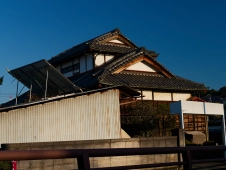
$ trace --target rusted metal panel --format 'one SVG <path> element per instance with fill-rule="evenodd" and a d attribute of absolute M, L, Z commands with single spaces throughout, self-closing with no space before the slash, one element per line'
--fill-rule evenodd
<path fill-rule="evenodd" d="M 87 95 L 58 100 L 42 104 L 16 109 L 6 112 L 0 112 L 0 143 L 15 143 L 38 142 L 63 141 L 83 140 L 106 139 L 120 138 L 120 121 L 119 98 L 119 90 L 115 89 L 111 89 L 103 92 L 99 92 Z"/>

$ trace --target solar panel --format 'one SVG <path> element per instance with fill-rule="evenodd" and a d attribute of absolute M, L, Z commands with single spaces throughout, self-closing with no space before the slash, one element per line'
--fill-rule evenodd
<path fill-rule="evenodd" d="M 58 71 L 50 63 L 45 60 L 41 60 L 18 68 L 8 72 L 23 84 L 30 89 L 32 86 L 32 91 L 34 91 L 38 96 L 43 97 L 45 96 L 45 91 L 47 96 L 53 96 L 71 93 L 73 93 L 80 90 L 80 88 L 78 87 Z"/>

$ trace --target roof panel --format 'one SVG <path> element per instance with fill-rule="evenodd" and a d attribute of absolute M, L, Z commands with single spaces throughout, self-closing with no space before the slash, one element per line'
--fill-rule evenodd
<path fill-rule="evenodd" d="M 42 97 L 43 97 L 45 93 L 46 85 L 47 73 L 48 75 L 47 88 L 47 92 L 48 96 L 53 96 L 65 94 L 69 93 L 73 93 L 80 90 L 80 88 L 75 85 L 69 80 L 65 77 L 59 72 L 49 63 L 45 60 L 41 60 L 36 62 L 13 70 L 9 72 L 9 73 L 27 87 L 30 88 L 32 83 L 32 90 L 38 95 Z"/>

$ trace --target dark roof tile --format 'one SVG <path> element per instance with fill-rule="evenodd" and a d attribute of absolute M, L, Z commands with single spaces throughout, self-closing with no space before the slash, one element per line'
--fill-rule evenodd
<path fill-rule="evenodd" d="M 118 28 L 114 30 L 106 33 L 97 37 L 82 43 L 72 47 L 57 55 L 51 58 L 49 61 L 52 64 L 59 62 L 68 58 L 73 57 L 76 55 L 80 55 L 80 54 L 85 52 L 86 50 L 93 49 L 97 50 L 101 49 L 103 51 L 110 52 L 126 52 L 130 51 L 128 47 L 122 44 L 122 45 L 117 44 L 113 45 L 107 45 L 104 43 L 99 43 L 103 40 L 107 38 L 114 37 L 112 36 L 118 35 L 122 36 L 125 39 L 133 46 L 133 49 L 136 49 L 137 47 L 135 44 L 123 35 L 121 33 L 119 29 Z M 115 48 L 115 51 L 114 50 Z"/>
<path fill-rule="evenodd" d="M 133 48 L 128 46 L 116 44 L 104 43 L 96 43 L 98 44 L 94 44 L 91 48 L 91 49 L 102 52 L 107 52 L 122 53 L 126 53 L 131 51 L 137 48 Z"/>
<path fill-rule="evenodd" d="M 125 85 L 129 86 L 133 88 L 144 88 L 155 89 L 176 90 L 202 90 L 206 90 L 206 87 L 202 84 L 191 81 L 180 77 L 176 76 L 172 78 L 169 78 L 165 76 L 160 74 L 156 74 L 146 73 L 147 74 L 141 73 L 141 74 L 133 72 L 128 72 L 124 71 L 117 74 L 107 74 L 104 79 L 103 78 L 100 82 L 104 84 L 113 85 Z"/>
<path fill-rule="evenodd" d="M 121 56 L 116 57 L 104 65 L 101 66 L 90 71 L 84 75 L 84 74 L 79 77 L 75 78 L 73 81 L 77 86 L 82 87 L 86 87 L 91 86 L 95 84 L 100 83 L 108 85 L 125 85 L 129 86 L 133 88 L 140 88 L 157 89 L 174 90 L 178 90 L 185 91 L 183 90 L 195 91 L 206 90 L 207 88 L 202 84 L 191 81 L 172 74 L 163 66 L 152 57 L 156 52 L 150 51 L 152 52 L 146 50 L 142 48 L 143 49 L 138 49 L 128 53 Z M 135 59 L 142 55 L 146 55 L 151 60 L 155 62 L 170 74 L 172 77 L 170 78 L 160 73 L 134 72 L 136 71 L 121 71 L 120 73 L 114 74 L 114 71 L 118 69 L 122 66 L 130 62 Z"/>

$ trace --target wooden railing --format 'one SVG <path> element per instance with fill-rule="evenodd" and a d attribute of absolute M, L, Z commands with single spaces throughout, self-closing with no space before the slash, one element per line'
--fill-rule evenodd
<path fill-rule="evenodd" d="M 204 152 L 209 153 L 222 151 L 226 151 L 226 146 L 195 146 L 193 147 L 166 147 L 144 148 L 126 148 L 104 149 L 78 149 L 56 150 L 12 150 L 14 151 L 2 150 L 0 152 L 0 161 L 5 160 L 5 161 L 10 160 L 29 160 L 52 159 L 75 158 L 77 158 L 78 165 L 78 169 L 83 170 L 91 170 L 89 169 L 98 170 L 104 169 L 115 170 L 135 169 L 148 168 L 159 167 L 174 166 L 178 165 L 183 166 L 184 170 L 192 170 L 192 164 L 196 164 L 209 162 L 213 162 L 226 161 L 226 159 L 222 157 L 222 158 L 207 159 L 193 160 L 191 155 L 195 152 L 200 152 L 198 153 Z M 97 157 L 120 156 L 144 155 L 161 154 L 176 154 L 175 153 L 182 154 L 182 161 L 173 162 L 155 163 L 136 165 L 122 166 L 112 167 L 90 168 L 90 164 L 89 159 L 91 157 Z"/>

